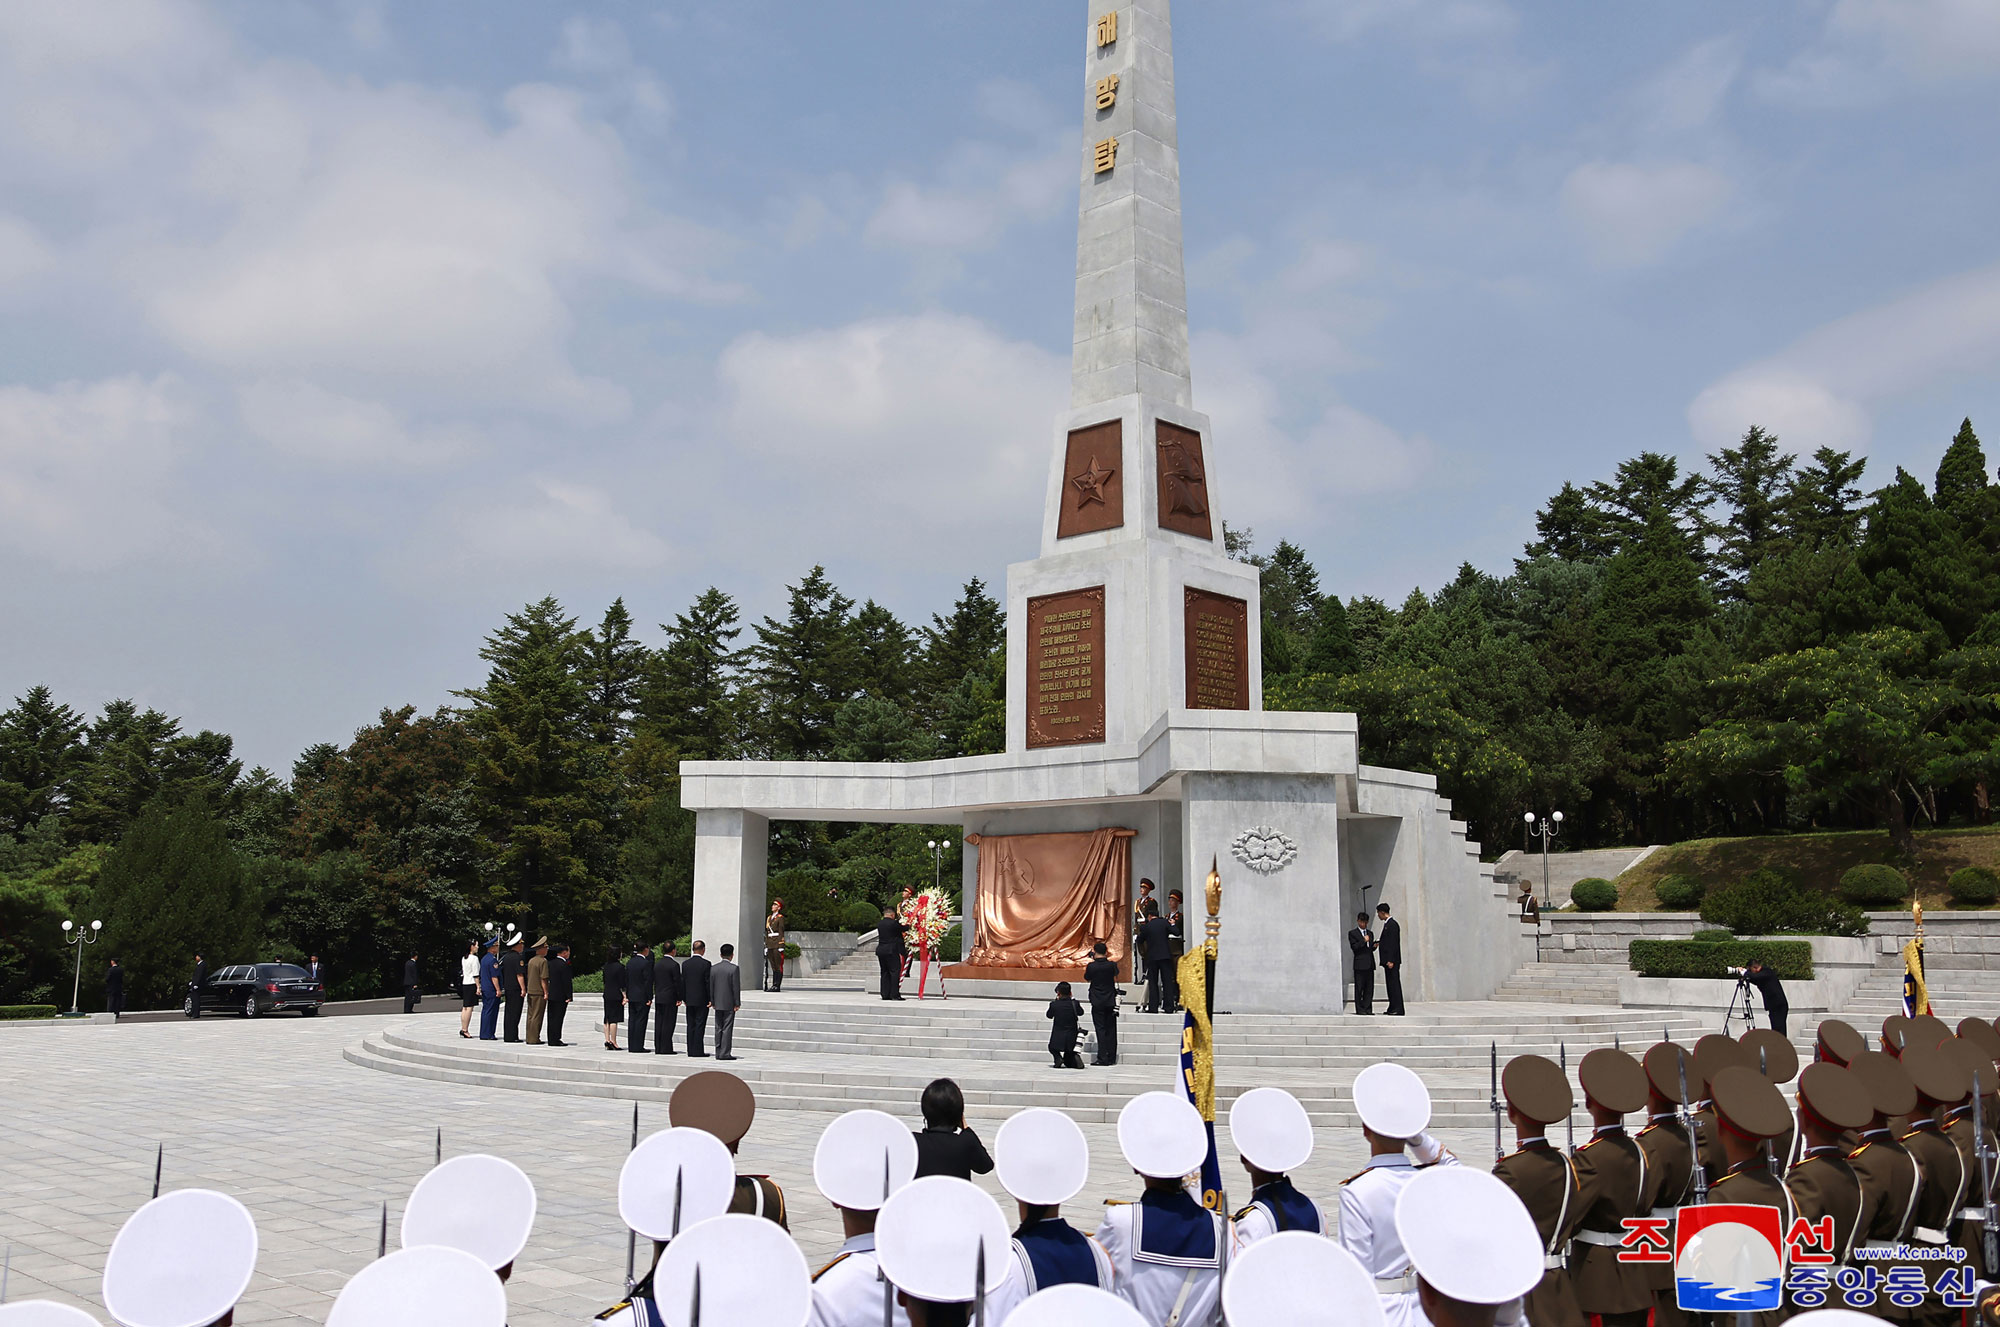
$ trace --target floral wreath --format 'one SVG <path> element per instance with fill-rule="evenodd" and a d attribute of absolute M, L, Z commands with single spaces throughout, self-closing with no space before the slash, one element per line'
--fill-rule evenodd
<path fill-rule="evenodd" d="M 946 935 L 950 925 L 951 901 L 940 887 L 932 887 L 916 893 L 900 905 L 899 916 L 912 935 L 928 949 L 935 949 Z"/>

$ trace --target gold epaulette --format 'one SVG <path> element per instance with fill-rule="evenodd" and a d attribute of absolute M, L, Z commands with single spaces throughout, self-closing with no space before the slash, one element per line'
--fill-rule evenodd
<path fill-rule="evenodd" d="M 853 1256 L 852 1250 L 839 1254 L 831 1261 L 814 1273 L 812 1279 L 815 1283 L 822 1277 L 844 1261 Z"/>
<path fill-rule="evenodd" d="M 1256 1204 L 1253 1202 L 1248 1204 L 1232 1215 L 1231 1221 L 1240 1221 L 1256 1208 Z"/>
<path fill-rule="evenodd" d="M 1367 1174 L 1372 1167 L 1364 1167 L 1364 1169 L 1348 1177 L 1340 1182 L 1342 1186 L 1349 1184 Z"/>
<path fill-rule="evenodd" d="M 1863 1144 L 1859 1147 L 1846 1155 L 1850 1161 L 1857 1158 L 1875 1144 L 1871 1141 L 1861 1143 Z"/>
<path fill-rule="evenodd" d="M 1132 1205 L 1132 1200 L 1104 1199 L 1104 1205 L 1110 1207 Z"/>
<path fill-rule="evenodd" d="M 1635 1137 L 1642 1137 L 1654 1129 L 1661 1127 L 1661 1122 L 1657 1121 L 1653 1121 L 1641 1127 Z"/>
<path fill-rule="evenodd" d="M 596 1315 L 594 1320 L 605 1321 L 622 1312 L 632 1308 L 632 1301 L 628 1300 L 619 1303 Z"/>

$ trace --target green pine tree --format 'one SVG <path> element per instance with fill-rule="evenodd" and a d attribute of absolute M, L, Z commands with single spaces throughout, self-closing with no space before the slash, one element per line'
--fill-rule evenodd
<path fill-rule="evenodd" d="M 85 755 L 81 740 L 85 727 L 82 717 L 65 704 L 56 703 L 48 686 L 38 684 L 16 699 L 14 706 L 0 715 L 0 832 L 17 834 L 64 806 L 69 784 Z"/>
<path fill-rule="evenodd" d="M 99 953 L 117 957 L 126 969 L 128 1008 L 174 1007 L 179 1004 L 198 952 L 208 960 L 211 972 L 224 965 L 260 960 L 261 907 L 222 820 L 205 800 L 191 796 L 174 804 L 160 799 L 146 806 L 103 865 L 97 882 L 95 910 L 105 925 Z"/>
<path fill-rule="evenodd" d="M 688 759 L 718 760 L 734 758 L 742 748 L 736 681 L 740 657 L 733 644 L 741 634 L 739 611 L 732 597 L 711 586 L 670 626 L 662 626 L 668 637 L 666 646 L 654 654 L 639 698 L 639 724 Z"/>
<path fill-rule="evenodd" d="M 1724 508 L 1723 518 L 1711 527 L 1717 546 L 1715 560 L 1718 583 L 1725 598 L 1742 598 L 1752 573 L 1768 558 L 1783 551 L 1781 508 L 1793 476 L 1794 460 L 1778 451 L 1778 438 L 1753 424 L 1738 447 L 1708 455 L 1714 472 L 1703 485 L 1708 496 Z"/>
<path fill-rule="evenodd" d="M 835 714 L 854 694 L 859 653 L 851 623 L 852 600 L 841 594 L 818 565 L 805 578 L 789 588 L 788 610 L 783 620 L 766 617 L 756 628 L 758 642 L 748 650 L 755 694 L 757 743 L 762 755 L 772 759 L 822 759 L 829 751 L 829 735 Z"/>
<path fill-rule="evenodd" d="M 1936 506 L 1956 520 L 1969 524 L 1982 518 L 1986 492 L 1991 487 L 1987 466 L 1979 440 L 1967 416 L 1947 449 L 1938 467 L 1934 488 Z"/>

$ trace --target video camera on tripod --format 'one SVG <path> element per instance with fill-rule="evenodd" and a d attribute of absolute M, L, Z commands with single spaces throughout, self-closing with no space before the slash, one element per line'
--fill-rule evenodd
<path fill-rule="evenodd" d="M 1729 1007 L 1725 1015 L 1723 1030 L 1725 1035 L 1730 1035 L 1730 1025 L 1740 1013 L 1747 1029 L 1756 1027 L 1751 996 L 1751 980 L 1747 967 L 1727 967 L 1726 972 L 1736 978 L 1736 988 L 1732 994 Z"/>

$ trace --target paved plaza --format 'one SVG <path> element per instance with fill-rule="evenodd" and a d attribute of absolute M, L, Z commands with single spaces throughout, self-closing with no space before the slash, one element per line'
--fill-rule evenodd
<path fill-rule="evenodd" d="M 375 1019 L 264 1019 L 8 1029 L 0 1038 L 0 1081 L 5 1083 L 8 1164 L 0 1181 L 0 1241 L 11 1248 L 10 1300 L 46 1296 L 104 1314 L 98 1290 L 106 1252 L 121 1223 L 150 1193 L 155 1145 L 165 1143 L 164 1189 L 207 1186 L 234 1194 L 255 1214 L 262 1242 L 257 1274 L 235 1320 L 240 1324 L 322 1322 L 342 1284 L 374 1256 L 382 1203 L 388 1202 L 393 1249 L 404 1198 L 432 1163 L 435 1129 L 443 1127 L 446 1153 L 489 1151 L 519 1163 L 537 1185 L 541 1210 L 509 1288 L 512 1327 L 582 1322 L 617 1299 L 624 1269 L 625 1233 L 616 1211 L 614 1182 L 629 1140 L 631 1102 L 441 1083 L 370 1070 L 343 1059 L 343 1050 L 374 1030 L 439 1027 L 449 1013 Z M 792 1229 L 814 1267 L 833 1255 L 840 1241 L 837 1216 L 811 1186 L 811 1152 L 830 1112 L 764 1109 L 742 1149 L 741 1168 L 771 1173 L 789 1195 Z M 1093 1149 L 1092 1181 L 1071 1212 L 1090 1229 L 1102 1198 L 1130 1196 L 1135 1184 L 1118 1155 L 1112 1124 L 1084 1124 Z M 1298 1176 L 1305 1191 L 1325 1199 L 1366 1160 L 1358 1129 L 1321 1130 L 1317 1154 Z M 1485 1160 L 1491 1132 L 1461 1129 L 1440 1135 L 1463 1156 Z M 969 1121 L 990 1144 L 1003 1114 L 974 1110 Z M 641 1103 L 641 1134 L 667 1126 L 664 1106 Z M 1224 1137 L 1224 1170 L 1234 1195 L 1242 1177 Z M 588 1039 L 577 1053 L 613 1058 Z M 1171 1067 L 1161 1063 L 1159 1085 L 1171 1083 Z M 919 1122 L 913 1095 L 906 1116 Z"/>

